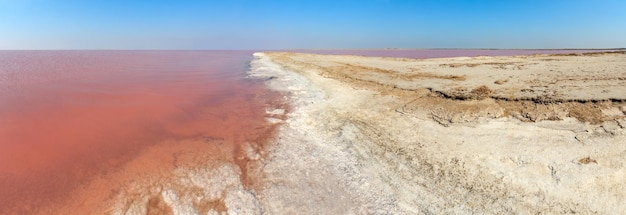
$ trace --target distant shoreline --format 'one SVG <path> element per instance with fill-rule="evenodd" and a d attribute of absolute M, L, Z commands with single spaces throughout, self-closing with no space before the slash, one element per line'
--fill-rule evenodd
<path fill-rule="evenodd" d="M 259 52 L 274 51 L 278 52 L 293 51 L 408 51 L 431 50 L 517 50 L 540 51 L 599 51 L 605 50 L 609 51 L 620 50 L 626 50 L 626 48 L 527 48 L 529 49 L 521 48 L 340 48 L 336 49 L 332 48 L 287 48 L 283 49 L 0 49 L 0 51 L 244 51 Z"/>

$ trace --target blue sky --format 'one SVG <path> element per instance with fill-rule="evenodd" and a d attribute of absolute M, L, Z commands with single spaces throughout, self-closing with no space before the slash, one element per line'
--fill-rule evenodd
<path fill-rule="evenodd" d="M 189 0 L 153 1 L 107 0 L 0 0 L 0 49 L 250 49 L 337 48 L 605 48 L 626 47 L 626 1 L 620 0 L 392 0 L 266 0 L 211 0 L 197 1 Z"/>

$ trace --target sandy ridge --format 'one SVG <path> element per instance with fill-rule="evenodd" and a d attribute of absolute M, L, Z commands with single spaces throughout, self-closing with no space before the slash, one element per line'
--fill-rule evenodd
<path fill-rule="evenodd" d="M 623 106 L 625 68 L 624 53 L 584 55 L 548 55 L 500 57 L 455 58 L 420 60 L 284 53 L 257 53 L 253 62 L 253 76 L 269 78 L 268 84 L 275 89 L 289 93 L 294 106 L 280 133 L 275 150 L 265 169 L 270 176 L 268 185 L 259 195 L 266 212 L 304 211 L 319 215 L 325 212 L 378 214 L 485 213 L 594 213 L 617 214 L 624 209 L 626 139 Z M 581 67 L 580 72 L 566 72 Z"/>

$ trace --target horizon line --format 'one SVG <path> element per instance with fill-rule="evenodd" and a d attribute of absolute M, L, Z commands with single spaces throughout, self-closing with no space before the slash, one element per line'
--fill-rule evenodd
<path fill-rule="evenodd" d="M 400 51 L 405 50 L 626 50 L 626 47 L 619 48 L 615 47 L 616 48 L 291 48 L 269 49 L 239 49 L 235 48 L 231 49 L 166 49 L 168 48 L 160 49 L 118 49 L 114 48 L 108 49 L 109 48 L 99 49 L 83 49 L 79 48 L 75 49 L 0 49 L 0 51 L 278 51 L 301 50 L 326 50 L 330 51 L 353 50 L 385 50 L 392 51 L 396 50 Z"/>

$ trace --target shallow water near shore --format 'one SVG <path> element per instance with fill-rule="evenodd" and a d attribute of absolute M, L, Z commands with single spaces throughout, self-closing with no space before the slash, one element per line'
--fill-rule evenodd
<path fill-rule="evenodd" d="M 1 214 L 44 212 L 54 212 L 77 203 L 87 211 L 93 211 L 88 200 L 80 200 L 80 196 L 94 198 L 92 205 L 115 195 L 126 181 L 119 178 L 140 181 L 157 172 L 162 179 L 178 165 L 202 166 L 208 163 L 231 163 L 238 166 L 246 176 L 247 160 L 241 153 L 243 145 L 259 150 L 273 132 L 273 126 L 266 122 L 266 111 L 279 96 L 265 89 L 262 81 L 245 78 L 252 52 L 248 51 L 1 51 L 0 56 L 0 178 L 0 210 Z M 196 156 L 201 162 L 174 162 L 168 159 L 183 159 Z M 149 183 L 159 184 L 160 178 Z M 94 180 L 101 184 L 94 187 Z"/>
<path fill-rule="evenodd" d="M 246 78 L 253 51 L 0 51 L 0 191 L 0 214 L 111 214 L 192 213 L 224 212 L 241 204 L 258 211 L 262 207 L 250 190 L 261 189 L 263 181 L 262 161 L 268 154 L 269 144 L 277 132 L 289 109 L 281 94 L 267 89 L 263 80 Z M 580 53 L 592 50 L 297 50 L 311 53 L 416 58 L 534 54 Z"/>

